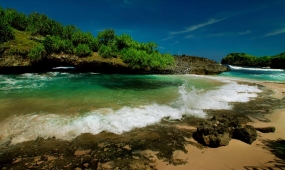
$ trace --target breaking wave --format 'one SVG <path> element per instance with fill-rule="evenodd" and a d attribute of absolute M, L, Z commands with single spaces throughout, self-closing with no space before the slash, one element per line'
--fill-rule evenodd
<path fill-rule="evenodd" d="M 78 136 L 83 133 L 88 133 L 97 134 L 103 131 L 112 132 L 118 134 L 129 131 L 135 128 L 140 128 L 152 124 L 160 122 L 165 117 L 169 117 L 169 119 L 181 119 L 183 115 L 201 117 L 206 117 L 205 109 L 232 109 L 231 102 L 247 102 L 252 98 L 257 97 L 257 93 L 261 92 L 257 87 L 253 86 L 239 84 L 229 80 L 227 83 L 214 90 L 197 90 L 193 87 L 189 88 L 184 84 L 178 87 L 179 98 L 174 100 L 171 104 L 167 105 L 154 103 L 137 107 L 123 107 L 117 110 L 110 108 L 100 108 L 87 112 L 82 115 L 61 115 L 50 113 L 37 113 L 10 117 L 0 123 L 0 141 L 9 139 L 12 145 L 25 141 L 34 140 L 39 137 L 47 138 L 54 137 L 66 140 L 70 140 Z"/>

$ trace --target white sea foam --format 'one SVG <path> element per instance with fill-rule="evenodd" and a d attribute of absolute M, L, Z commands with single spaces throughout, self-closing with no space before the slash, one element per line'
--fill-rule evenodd
<path fill-rule="evenodd" d="M 51 69 L 59 70 L 63 69 L 64 70 L 71 69 L 75 69 L 75 67 L 71 66 L 62 66 L 58 67 L 54 67 Z"/>
<path fill-rule="evenodd" d="M 277 69 L 263 68 L 257 68 L 243 67 L 233 66 L 229 65 L 229 67 L 233 70 L 242 70 L 257 71 L 274 71 L 281 72 L 285 70 L 283 69 Z"/>
<path fill-rule="evenodd" d="M 49 72 L 45 74 L 29 73 L 22 74 L 15 77 L 8 76 L 2 75 L 0 77 L 0 90 L 5 91 L 11 90 L 28 89 L 35 89 L 40 88 L 46 85 L 47 82 L 53 81 L 64 78 L 69 78 L 67 79 L 74 77 L 75 75 L 74 76 L 68 73 L 53 72 Z"/>
<path fill-rule="evenodd" d="M 190 115 L 198 117 L 205 117 L 206 115 L 204 111 L 206 109 L 232 109 L 230 102 L 246 102 L 257 96 L 257 93 L 262 92 L 255 86 L 242 85 L 232 81 L 227 80 L 226 84 L 215 90 L 205 91 L 192 89 L 188 90 L 185 85 L 180 86 L 178 91 L 181 97 L 169 105 L 162 105 L 154 104 L 142 106 L 136 108 L 128 107 L 124 107 L 118 110 L 114 110 L 110 108 L 103 108 L 91 111 L 81 116 L 62 115 L 50 114 L 37 114 L 21 115 L 6 119 L 0 123 L 0 141 L 9 138 L 11 139 L 11 144 L 16 144 L 25 141 L 34 140 L 38 137 L 48 138 L 54 136 L 60 139 L 70 140 L 83 133 L 88 133 L 97 134 L 103 131 L 107 131 L 119 134 L 135 128 L 145 127 L 145 126 L 159 122 L 162 118 L 167 117 L 171 119 L 181 119 L 183 115 Z"/>
<path fill-rule="evenodd" d="M 88 133 L 97 134 L 103 131 L 107 131 L 119 134 L 130 130 L 134 128 L 138 128 L 159 122 L 164 117 L 168 117 L 171 119 L 181 119 L 183 113 L 188 112 L 188 115 L 192 115 L 204 118 L 205 114 L 202 110 L 190 110 L 176 109 L 169 106 L 162 106 L 155 104 L 151 105 L 143 106 L 140 108 L 135 108 L 125 107 L 118 110 L 108 109 L 99 109 L 91 112 L 81 117 L 63 116 L 53 114 L 37 115 L 23 115 L 15 117 L 4 122 L 1 126 L 0 136 L 3 138 L 12 138 L 11 144 L 14 144 L 30 140 L 33 140 L 40 136 L 46 138 L 55 136 L 57 138 L 69 140 L 83 133 Z"/>

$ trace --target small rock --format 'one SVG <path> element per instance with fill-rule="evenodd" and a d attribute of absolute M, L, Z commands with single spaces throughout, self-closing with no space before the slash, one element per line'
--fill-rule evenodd
<path fill-rule="evenodd" d="M 255 128 L 253 126 L 249 125 L 245 125 L 244 127 L 239 127 L 234 129 L 232 138 L 238 139 L 246 143 L 250 144 L 255 141 L 257 137 L 257 133 Z"/>
<path fill-rule="evenodd" d="M 129 145 L 125 145 L 123 148 L 129 151 L 132 150 L 130 146 Z"/>
<path fill-rule="evenodd" d="M 275 130 L 275 127 L 271 126 L 267 127 L 263 127 L 255 128 L 256 130 L 261 132 L 264 133 L 271 133 L 275 132 L 276 128 Z"/>
<path fill-rule="evenodd" d="M 83 164 L 85 168 L 88 168 L 89 164 L 90 163 L 87 163 Z"/>
<path fill-rule="evenodd" d="M 44 161 L 38 161 L 37 164 L 38 165 L 42 164 Z"/>

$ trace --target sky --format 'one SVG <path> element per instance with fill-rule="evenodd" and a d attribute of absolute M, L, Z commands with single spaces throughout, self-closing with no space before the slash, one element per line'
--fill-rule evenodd
<path fill-rule="evenodd" d="M 91 32 L 95 37 L 101 30 L 112 28 L 119 35 L 125 33 L 131 35 L 134 40 L 141 42 L 154 42 L 158 44 L 158 50 L 163 53 L 170 53 L 176 55 L 181 55 L 183 54 L 208 58 L 220 62 L 223 57 L 232 52 L 242 52 L 257 56 L 262 56 L 275 55 L 285 51 L 285 0 L 175 0 L 84 0 L 80 1 L 72 0 L 0 0 L 0 6 L 3 8 L 12 8 L 26 14 L 34 12 L 45 14 L 52 19 L 60 22 L 65 25 L 74 25 L 82 30 L 86 32 Z"/>

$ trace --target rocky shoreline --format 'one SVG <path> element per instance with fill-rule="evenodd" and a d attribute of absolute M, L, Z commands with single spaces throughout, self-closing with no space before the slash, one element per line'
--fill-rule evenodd
<path fill-rule="evenodd" d="M 273 91 L 269 90 L 262 86 L 258 86 L 263 90 L 256 99 L 246 103 L 233 103 L 234 107 L 233 110 L 210 110 L 206 111 L 209 117 L 207 120 L 199 118 L 189 117 L 184 117 L 180 120 L 171 120 L 167 118 L 163 119 L 160 123 L 148 126 L 144 128 L 138 128 L 120 135 L 107 132 L 103 132 L 97 135 L 87 134 L 83 134 L 71 141 L 64 141 L 59 139 L 53 138 L 46 139 L 40 138 L 34 141 L 30 141 L 10 146 L 8 141 L 2 144 L 0 150 L 0 168 L 5 169 L 95 169 L 99 170 L 108 169 L 162 169 L 156 164 L 161 161 L 172 166 L 181 166 L 187 164 L 187 160 L 183 159 L 177 159 L 174 154 L 178 151 L 185 154 L 189 152 L 186 146 L 190 145 L 200 149 L 204 149 L 208 147 L 217 147 L 227 144 L 230 138 L 237 138 L 248 143 L 253 142 L 259 135 L 255 128 L 247 124 L 251 121 L 251 117 L 264 121 L 269 121 L 265 117 L 276 109 L 284 109 L 285 103 L 284 98 L 278 99 L 272 97 Z M 240 138 L 240 134 L 246 134 L 242 136 L 247 136 L 249 131 L 252 132 L 249 139 L 245 138 Z M 260 103 L 267 103 L 262 105 Z"/>
<path fill-rule="evenodd" d="M 124 74 L 200 74 L 198 75 L 218 74 L 222 72 L 228 71 L 228 68 L 214 61 L 209 59 L 191 56 L 175 56 L 175 62 L 173 66 L 170 66 L 164 69 L 154 70 L 138 70 L 132 69 L 122 62 L 115 62 L 114 59 L 99 59 L 93 56 L 99 56 L 95 53 L 91 56 L 82 58 L 74 55 L 64 54 L 51 54 L 42 58 L 42 59 L 37 61 L 33 61 L 25 57 L 18 55 L 10 55 L 3 52 L 0 58 L 0 74 L 7 74 L 14 73 L 12 74 L 31 72 L 41 72 L 52 71 L 54 67 L 64 66 L 75 67 L 76 69 L 70 71 L 85 72 L 95 72 L 111 74 L 115 73 Z"/>

